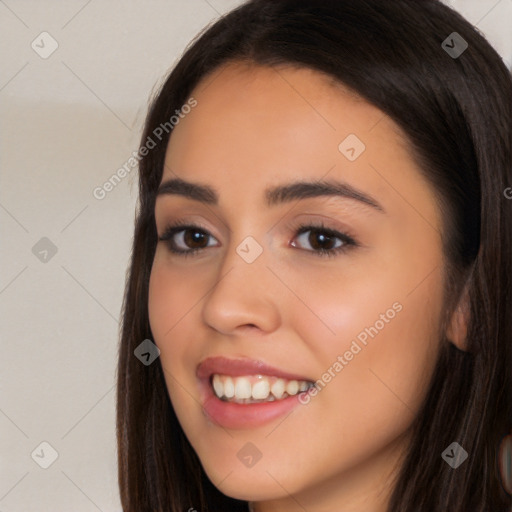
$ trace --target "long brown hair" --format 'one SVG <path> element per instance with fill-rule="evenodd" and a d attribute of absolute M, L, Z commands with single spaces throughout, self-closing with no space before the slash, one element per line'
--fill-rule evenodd
<path fill-rule="evenodd" d="M 219 19 L 192 43 L 166 80 L 149 109 L 141 146 L 151 138 L 157 143 L 140 162 L 139 198 L 130 268 L 127 274 L 119 352 L 117 404 L 119 487 L 124 512 L 201 510 L 218 512 L 247 510 L 247 504 L 224 496 L 210 483 L 177 420 L 167 391 L 159 358 L 147 367 L 134 356 L 134 350 L 144 339 L 153 339 L 148 318 L 148 283 L 157 240 L 154 215 L 155 195 L 163 173 L 165 152 L 172 129 L 164 130 L 156 141 L 155 129 L 168 121 L 186 103 L 195 87 L 220 66 L 234 60 L 248 61 L 267 66 L 288 65 L 318 70 L 349 87 L 391 117 L 406 133 L 422 171 L 439 195 L 444 221 L 443 240 L 451 291 L 447 305 L 447 314 L 452 311 L 465 284 L 468 293 L 470 317 L 467 333 L 467 351 L 463 352 L 444 339 L 428 393 L 414 424 L 414 436 L 390 501 L 390 512 L 510 512 L 511 499 L 500 483 L 497 456 L 500 440 L 512 430 L 512 203 L 503 192 L 512 185 L 512 82 L 509 70 L 486 40 L 462 16 L 436 0 L 251 0 Z M 455 470 L 443 461 L 440 454 L 455 440 L 470 454 L 467 461 Z M 460 56 L 451 55 L 441 43 L 456 31 L 469 45 Z"/>

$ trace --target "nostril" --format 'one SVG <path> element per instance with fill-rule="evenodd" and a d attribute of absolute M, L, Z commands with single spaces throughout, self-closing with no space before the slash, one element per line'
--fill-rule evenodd
<path fill-rule="evenodd" d="M 244 327 L 249 329 L 256 328 L 258 327 L 254 324 L 245 324 Z"/>

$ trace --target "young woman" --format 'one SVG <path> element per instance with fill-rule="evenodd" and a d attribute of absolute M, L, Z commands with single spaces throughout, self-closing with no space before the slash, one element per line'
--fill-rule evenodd
<path fill-rule="evenodd" d="M 512 200 L 512 80 L 499 55 L 467 21 L 437 0 L 252 0 L 222 17 L 193 42 L 169 76 L 149 110 L 140 151 L 140 192 L 131 265 L 127 279 L 118 372 L 118 416 L 119 484 L 124 512 L 177 511 L 509 512 L 511 504 L 506 437 L 512 430 Z"/>

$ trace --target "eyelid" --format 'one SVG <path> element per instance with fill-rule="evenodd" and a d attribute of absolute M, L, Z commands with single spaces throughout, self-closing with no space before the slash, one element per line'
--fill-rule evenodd
<path fill-rule="evenodd" d="M 180 217 L 169 221 L 165 221 L 161 223 L 163 224 L 162 237 L 168 231 L 172 228 L 178 227 L 182 229 L 198 229 L 207 233 L 211 236 L 217 239 L 219 238 L 213 232 L 214 230 L 206 225 L 203 221 L 193 218 L 185 217 Z"/>
<path fill-rule="evenodd" d="M 304 227 L 313 228 L 320 230 L 324 230 L 328 232 L 332 232 L 335 236 L 341 235 L 345 238 L 352 240 L 355 244 L 360 245 L 358 241 L 358 237 L 353 230 L 348 227 L 348 226 L 327 217 L 318 215 L 301 215 L 299 219 L 294 219 L 285 224 L 285 230 L 296 233 Z"/>

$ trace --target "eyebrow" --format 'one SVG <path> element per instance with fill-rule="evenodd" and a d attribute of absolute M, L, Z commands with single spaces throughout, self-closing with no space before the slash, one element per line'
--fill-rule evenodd
<path fill-rule="evenodd" d="M 318 181 L 298 181 L 266 189 L 264 194 L 267 206 L 272 206 L 297 200 L 316 197 L 335 196 L 356 200 L 381 212 L 386 210 L 372 197 L 352 186 L 342 182 L 331 180 L 320 180 Z M 219 205 L 219 195 L 212 187 L 202 184 L 189 182 L 179 178 L 173 178 L 162 183 L 158 188 L 157 196 L 166 195 L 177 195 L 211 205 Z"/>

